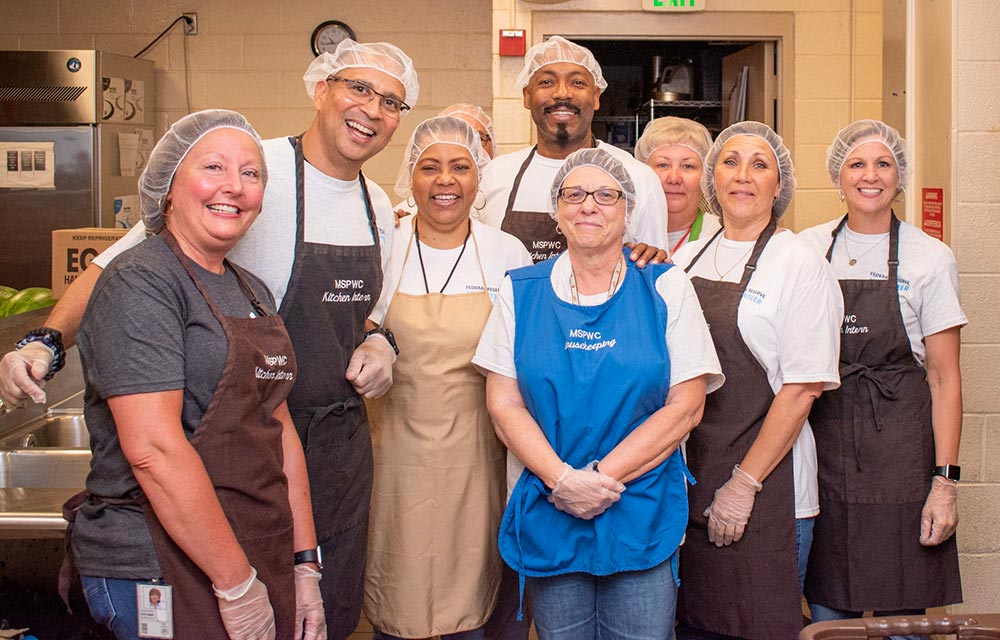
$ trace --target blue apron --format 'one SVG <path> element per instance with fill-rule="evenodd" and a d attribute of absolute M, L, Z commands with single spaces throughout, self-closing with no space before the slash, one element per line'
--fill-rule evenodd
<path fill-rule="evenodd" d="M 529 411 L 560 458 L 577 469 L 603 457 L 664 404 L 669 390 L 670 365 L 665 336 L 668 309 L 655 288 L 656 279 L 673 265 L 650 265 L 641 271 L 626 257 L 627 271 L 621 287 L 607 302 L 594 306 L 578 306 L 558 299 L 549 281 L 555 258 L 511 272 L 516 322 L 514 356 L 520 392 Z M 655 567 L 670 558 L 678 548 L 687 524 L 686 478 L 691 478 L 679 449 L 660 465 L 629 483 L 619 502 L 591 521 L 580 519 L 556 509 L 548 500 L 550 492 L 536 475 L 525 469 L 515 487 L 501 523 L 499 545 L 502 558 L 523 576 L 543 577 L 575 572 L 603 575 Z"/>

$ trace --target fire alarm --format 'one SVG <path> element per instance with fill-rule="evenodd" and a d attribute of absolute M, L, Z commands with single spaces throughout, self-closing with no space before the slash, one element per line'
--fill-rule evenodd
<path fill-rule="evenodd" d="M 501 56 L 524 56 L 526 52 L 526 31 L 523 29 L 500 29 L 499 52 Z"/>

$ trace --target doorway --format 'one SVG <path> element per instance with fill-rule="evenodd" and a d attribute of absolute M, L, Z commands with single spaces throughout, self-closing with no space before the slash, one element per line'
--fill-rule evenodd
<path fill-rule="evenodd" d="M 573 38 L 576 42 L 590 49 L 601 66 L 608 84 L 594 119 L 594 133 L 598 138 L 631 152 L 646 124 L 653 119 L 669 115 L 693 119 L 706 126 L 714 136 L 732 123 L 743 120 L 758 120 L 774 128 L 779 121 L 778 70 L 778 41 L 664 40 L 617 40 Z"/>

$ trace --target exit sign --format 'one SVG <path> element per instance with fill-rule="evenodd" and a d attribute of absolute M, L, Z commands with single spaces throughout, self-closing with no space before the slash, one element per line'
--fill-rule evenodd
<path fill-rule="evenodd" d="M 707 0 L 643 0 L 643 10 L 648 11 L 671 12 L 686 12 L 705 11 Z"/>

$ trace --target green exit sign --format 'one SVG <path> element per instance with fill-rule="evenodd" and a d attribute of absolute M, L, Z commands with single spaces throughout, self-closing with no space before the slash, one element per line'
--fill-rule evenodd
<path fill-rule="evenodd" d="M 707 0 L 643 0 L 643 10 L 648 11 L 671 12 L 686 12 L 705 11 Z"/>

